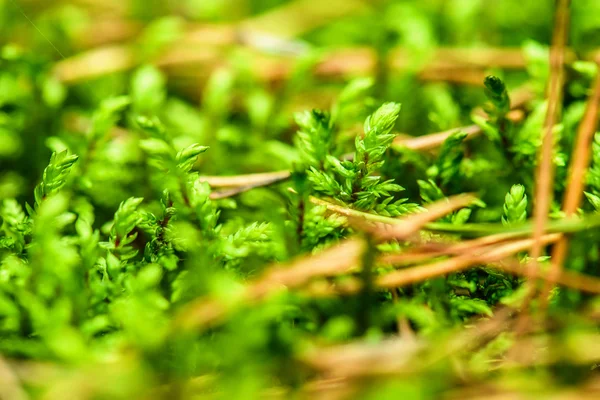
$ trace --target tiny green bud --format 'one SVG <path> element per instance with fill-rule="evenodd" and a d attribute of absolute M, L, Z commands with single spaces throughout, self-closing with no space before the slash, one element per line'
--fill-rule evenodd
<path fill-rule="evenodd" d="M 505 197 L 505 203 L 503 207 L 504 213 L 502 221 L 505 225 L 522 222 L 526 220 L 527 216 L 526 207 L 527 209 L 527 197 L 525 193 L 525 186 L 518 184 L 512 186 L 509 192 Z"/>

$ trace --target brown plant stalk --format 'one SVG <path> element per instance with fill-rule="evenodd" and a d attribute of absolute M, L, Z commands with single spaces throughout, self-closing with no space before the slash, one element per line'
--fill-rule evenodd
<path fill-rule="evenodd" d="M 567 39 L 570 0 L 559 0 L 557 4 L 550 56 L 550 75 L 548 87 L 548 98 L 546 116 L 544 123 L 542 146 L 540 151 L 535 190 L 533 241 L 530 255 L 533 260 L 529 267 L 530 276 L 533 276 L 538 267 L 538 259 L 542 254 L 544 244 L 541 239 L 544 233 L 547 217 L 553 197 L 553 183 L 554 171 L 553 158 L 554 128 L 559 118 L 561 106 L 564 81 L 564 72 L 565 50 Z M 525 326 L 527 316 L 523 312 L 519 326 Z M 530 292 L 534 293 L 535 289 L 533 282 L 528 282 Z"/>
<path fill-rule="evenodd" d="M 575 214 L 582 201 L 586 174 L 590 162 L 591 154 L 591 146 L 598 123 L 598 111 L 600 99 L 600 74 L 597 74 L 593 84 L 592 92 L 588 99 L 584 116 L 579 126 L 575 146 L 572 153 L 567 186 L 563 201 L 563 211 L 567 218 Z M 547 281 L 541 293 L 542 307 L 546 308 L 553 277 L 560 274 L 568 251 L 568 236 L 563 235 L 553 248 L 552 253 L 550 274 L 551 278 Z"/>
<path fill-rule="evenodd" d="M 255 302 L 276 291 L 305 285 L 310 280 L 317 277 L 339 275 L 350 271 L 357 266 L 364 249 L 364 242 L 356 238 L 347 239 L 332 247 L 318 254 L 304 257 L 286 264 L 277 264 L 267 268 L 265 273 L 260 277 L 249 283 L 240 295 L 240 301 L 247 303 Z M 227 307 L 220 301 L 213 299 L 200 299 L 191 303 L 183 309 L 175 320 L 174 328 L 192 329 L 213 323 L 224 317 L 228 311 Z M 416 232 L 427 223 L 453 211 L 458 207 L 463 207 L 465 196 L 458 196 L 431 205 L 429 212 L 409 215 L 396 221 L 404 227 L 400 234 L 404 237 Z"/>
<path fill-rule="evenodd" d="M 437 49 L 430 62 L 425 64 L 417 76 L 425 81 L 438 81 L 445 80 L 477 85 L 482 85 L 483 72 L 491 67 L 507 69 L 513 68 L 522 69 L 526 65 L 520 49 Z M 72 84 L 117 72 L 125 72 L 138 66 L 143 60 L 138 57 L 134 48 L 126 44 L 120 45 L 114 44 L 89 50 L 57 62 L 54 69 L 55 76 L 66 84 Z M 185 71 L 188 77 L 202 77 L 210 73 L 198 67 L 206 66 L 210 69 L 218 65 L 222 65 L 225 48 L 221 46 L 210 46 L 193 44 L 195 35 L 171 46 L 157 58 L 148 61 L 174 74 Z M 314 68 L 314 75 L 323 78 L 345 77 L 368 74 L 375 70 L 376 56 L 371 48 L 355 48 L 345 50 L 331 52 L 322 58 Z M 263 55 L 260 48 L 251 53 L 252 59 L 251 63 L 259 78 L 269 82 L 276 82 L 287 78 L 293 70 L 295 62 L 288 57 L 276 57 Z M 410 67 L 410 55 L 400 48 L 391 52 L 391 68 L 402 71 Z M 473 74 L 468 80 L 464 78 L 466 73 Z"/>

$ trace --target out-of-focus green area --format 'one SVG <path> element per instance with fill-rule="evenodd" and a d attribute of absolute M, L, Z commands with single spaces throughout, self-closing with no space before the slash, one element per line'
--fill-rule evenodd
<path fill-rule="evenodd" d="M 510 275 L 480 257 L 500 247 L 476 247 L 478 259 L 461 268 L 445 270 L 438 265 L 475 248 L 470 237 L 507 233 L 506 241 L 531 236 L 536 167 L 546 109 L 549 55 L 556 6 L 553 0 L 291 0 L 0 0 L 0 399 L 321 398 L 479 398 L 493 392 L 501 396 L 593 397 L 598 394 L 598 284 L 600 184 L 600 135 L 593 142 L 580 219 L 565 221 L 561 206 L 572 152 L 597 69 L 600 40 L 600 1 L 571 1 L 562 114 L 555 128 L 555 179 L 549 225 L 557 232 L 573 233 L 565 269 L 575 274 L 553 290 L 547 315 L 540 311 L 540 300 L 532 302 L 530 330 L 516 324 L 526 292 L 522 270 L 530 260 L 525 247 L 505 254 L 518 265 Z M 478 200 L 449 211 L 426 229 L 379 242 L 362 220 L 394 224 L 450 196 L 473 192 Z M 403 277 L 391 285 L 385 278 L 410 267 L 429 279 Z M 538 261 L 544 270 L 550 260 L 544 255 Z"/>

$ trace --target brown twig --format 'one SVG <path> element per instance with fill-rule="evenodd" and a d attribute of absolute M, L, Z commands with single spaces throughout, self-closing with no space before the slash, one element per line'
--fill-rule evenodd
<path fill-rule="evenodd" d="M 547 218 L 553 196 L 553 178 L 554 174 L 553 155 L 553 148 L 554 140 L 553 129 L 559 117 L 561 105 L 564 80 L 564 69 L 565 49 L 568 31 L 567 27 L 569 15 L 568 10 L 570 0 L 558 0 L 550 55 L 550 79 L 548 87 L 548 100 L 546 116 L 543 129 L 543 138 L 537 175 L 535 191 L 536 195 L 533 216 L 534 220 L 533 243 L 530 253 L 532 260 L 529 269 L 531 276 L 538 266 L 538 259 L 541 255 L 544 244 L 541 239 L 544 233 Z M 518 326 L 523 327 L 526 323 L 526 313 L 522 313 Z M 533 282 L 528 282 L 529 290 L 533 294 L 535 290 Z"/>
<path fill-rule="evenodd" d="M 518 260 L 509 258 L 513 254 L 523 251 L 531 247 L 533 239 L 524 239 L 509 242 L 505 244 L 481 248 L 472 253 L 467 253 L 456 257 L 419 266 L 400 270 L 381 276 L 375 281 L 376 288 L 387 289 L 401 287 L 451 273 L 461 271 L 476 265 L 487 265 L 516 275 L 527 276 L 531 273 L 531 267 L 521 265 Z M 600 279 L 568 271 L 562 271 L 559 275 L 549 276 L 542 275 L 538 266 L 533 272 L 535 276 L 574 289 L 594 294 L 600 294 Z M 354 294 L 361 290 L 361 285 L 359 279 L 349 278 L 340 283 L 332 284 L 317 282 L 304 289 L 303 293 L 317 297 L 327 297 Z M 560 239 L 561 234 L 550 234 L 542 237 L 542 242 L 546 244 L 553 243 Z"/>
<path fill-rule="evenodd" d="M 572 153 L 569 177 L 563 203 L 563 210 L 567 218 L 575 214 L 582 200 L 586 174 L 590 162 L 591 154 L 591 146 L 598 122 L 598 111 L 600 99 L 600 74 L 598 74 L 594 81 L 592 92 L 589 96 L 584 116 L 579 126 L 575 146 Z M 542 307 L 546 307 L 549 293 L 551 289 L 551 281 L 552 277 L 561 273 L 562 267 L 565 260 L 568 249 L 568 236 L 564 235 L 553 248 L 551 262 L 551 268 L 549 272 L 551 279 L 547 280 L 543 290 L 541 293 Z"/>
<path fill-rule="evenodd" d="M 247 303 L 256 301 L 275 291 L 305 284 L 309 280 L 315 277 L 335 275 L 345 273 L 358 264 L 359 258 L 362 251 L 363 243 L 358 239 L 348 239 L 316 255 L 304 257 L 287 264 L 280 264 L 269 267 L 263 275 L 248 284 L 240 297 Z M 222 303 L 213 299 L 200 299 L 187 306 L 175 320 L 175 326 L 187 329 L 191 329 L 219 321 L 229 311 Z"/>
<path fill-rule="evenodd" d="M 122 42 L 131 38 L 140 32 L 142 25 L 133 21 L 129 21 L 122 18 L 109 17 L 111 18 L 100 18 L 93 21 L 87 26 L 84 29 L 75 39 L 76 45 L 80 48 L 89 48 Z"/>
<path fill-rule="evenodd" d="M 453 134 L 459 132 L 463 132 L 467 134 L 465 140 L 470 140 L 480 135 L 484 131 L 478 124 L 471 125 L 416 137 L 397 136 L 392 145 L 398 149 L 406 148 L 412 150 L 424 151 L 431 150 L 438 147 L 449 137 Z M 524 114 L 521 109 L 535 97 L 534 93 L 528 85 L 516 89 L 510 96 L 511 100 L 511 111 L 507 114 L 507 118 L 513 122 L 519 122 L 524 118 Z M 479 108 L 472 113 L 485 116 L 483 109 Z"/>
<path fill-rule="evenodd" d="M 120 45 L 111 45 L 84 52 L 60 61 L 55 64 L 54 73 L 58 79 L 69 84 L 76 83 L 117 72 L 121 72 L 129 70 L 135 67 L 136 61 L 133 51 L 128 46 Z"/>
<path fill-rule="evenodd" d="M 492 67 L 508 69 L 513 68 L 522 68 L 526 65 L 520 49 L 457 49 L 449 48 L 437 50 L 429 63 L 424 65 L 418 75 L 423 80 L 441 81 L 445 79 L 470 84 L 481 85 L 484 70 Z M 56 76 L 66 84 L 71 84 L 117 72 L 125 72 L 137 66 L 139 62 L 134 48 L 127 45 L 111 45 L 90 50 L 57 62 L 54 72 Z M 199 37 L 206 38 L 193 31 L 180 42 L 172 44 L 167 51 L 154 60 L 155 65 L 165 68 L 169 67 L 168 72 L 175 74 L 185 70 L 188 78 L 207 76 L 207 72 L 202 70 L 200 66 L 211 67 L 222 64 L 224 46 L 207 46 L 205 42 L 201 44 L 193 42 Z M 352 48 L 332 52 L 322 58 L 314 68 L 314 75 L 323 78 L 348 77 L 372 73 L 375 67 L 376 56 L 373 50 L 368 48 Z M 252 65 L 258 77 L 266 81 L 275 82 L 286 79 L 293 70 L 295 60 L 288 57 L 265 56 L 260 48 L 252 53 Z M 391 52 L 391 68 L 402 71 L 410 67 L 410 54 L 400 48 Z M 468 80 L 464 78 L 466 72 L 473 74 Z M 463 78 L 458 79 L 456 71 L 460 71 Z M 253 40 L 245 44 L 257 43 Z"/>
<path fill-rule="evenodd" d="M 289 178 L 291 171 L 283 170 L 273 172 L 248 174 L 246 175 L 224 176 L 201 176 L 197 179 L 202 182 L 207 182 L 210 186 L 215 188 L 228 187 L 233 187 L 257 184 L 268 184 L 272 182 L 275 182 Z"/>
<path fill-rule="evenodd" d="M 539 268 L 534 271 L 536 277 L 540 277 L 546 282 L 553 284 L 558 284 L 573 289 L 592 294 L 600 294 L 600 279 L 596 277 L 570 271 L 566 270 L 561 270 L 554 274 L 542 274 Z M 525 271 L 522 264 L 513 259 L 492 265 L 506 272 L 520 276 L 528 276 L 528 272 Z"/>
<path fill-rule="evenodd" d="M 9 364 L 0 356 L 0 399 L 25 400 L 29 398 L 29 397 L 23 389 L 20 384 L 18 376 L 14 372 Z"/>
<path fill-rule="evenodd" d="M 397 271 L 382 276 L 376 280 L 377 286 L 381 288 L 390 288 L 403 286 L 435 277 L 462 270 L 476 264 L 484 264 L 497 262 L 511 255 L 524 250 L 531 246 L 532 239 L 523 239 L 496 246 L 486 247 L 476 252 L 470 253 L 466 253 L 460 256 L 426 265 Z M 543 243 L 549 243 L 558 240 L 559 235 L 555 234 L 551 234 L 542 238 Z"/>
<path fill-rule="evenodd" d="M 519 238 L 527 234 L 520 233 L 506 233 L 489 235 L 474 239 L 461 241 L 457 243 L 445 243 L 427 242 L 403 252 L 396 254 L 384 254 L 378 260 L 383 264 L 389 264 L 397 266 L 413 263 L 420 262 L 437 257 L 451 255 L 458 255 L 473 252 L 484 247 L 498 244 Z"/>
<path fill-rule="evenodd" d="M 414 214 L 409 217 L 399 220 L 397 224 L 390 225 L 385 223 L 379 223 L 371 229 L 371 233 L 380 241 L 395 239 L 406 240 L 427 223 L 433 221 L 461 208 L 471 205 L 476 199 L 472 194 L 462 194 L 449 197 L 448 198 L 434 203 L 427 206 L 426 212 Z M 364 218 L 364 215 L 358 218 Z"/>
<path fill-rule="evenodd" d="M 252 189 L 269 185 L 287 180 L 291 175 L 290 171 L 284 170 L 272 172 L 230 176 L 200 176 L 198 181 L 207 182 L 212 188 L 222 188 L 221 190 L 213 191 L 210 195 L 210 199 L 220 199 L 230 197 L 248 191 Z"/>
<path fill-rule="evenodd" d="M 301 356 L 301 360 L 307 365 L 316 370 L 331 376 L 349 378 L 354 378 L 367 375 L 380 375 L 410 368 L 410 362 L 417 352 L 424 348 L 424 343 L 416 341 L 408 341 L 401 338 L 394 338 L 378 343 L 370 343 L 358 342 L 324 348 L 316 349 Z"/>
<path fill-rule="evenodd" d="M 247 303 L 255 302 L 278 290 L 287 289 L 304 285 L 313 278 L 337 275 L 349 272 L 358 264 L 360 256 L 363 252 L 364 243 L 360 239 L 352 238 L 344 241 L 318 254 L 302 258 L 287 264 L 278 264 L 266 269 L 265 273 L 260 277 L 249 283 L 240 296 L 240 301 Z M 174 328 L 190 329 L 211 324 L 223 318 L 228 311 L 227 307 L 220 302 L 213 299 L 200 299 L 189 304 L 175 319 Z M 471 196 L 458 196 L 454 199 L 452 198 L 432 204 L 428 212 L 413 214 L 397 220 L 399 226 L 403 227 L 399 237 L 406 237 L 416 232 L 429 222 L 452 211 L 459 205 L 468 198 L 472 201 Z"/>
<path fill-rule="evenodd" d="M 454 128 L 444 131 L 416 137 L 412 137 L 400 136 L 396 137 L 392 145 L 394 149 L 400 150 L 404 148 L 417 151 L 427 151 L 438 147 L 450 136 L 458 132 L 463 132 L 467 134 L 465 140 L 469 140 L 478 136 L 483 132 L 482 128 L 478 125 L 473 124 L 464 127 Z"/>

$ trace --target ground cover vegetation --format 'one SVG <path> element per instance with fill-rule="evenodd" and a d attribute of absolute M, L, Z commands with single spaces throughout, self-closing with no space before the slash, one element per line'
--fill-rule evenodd
<path fill-rule="evenodd" d="M 600 393 L 600 334 L 600 133 L 598 129 L 600 38 L 600 3 L 596 1 L 376 0 L 277 0 L 83 1 L 0 0 L 0 399 L 190 399 L 319 398 L 328 399 L 449 398 L 596 398 Z"/>

